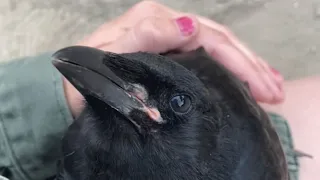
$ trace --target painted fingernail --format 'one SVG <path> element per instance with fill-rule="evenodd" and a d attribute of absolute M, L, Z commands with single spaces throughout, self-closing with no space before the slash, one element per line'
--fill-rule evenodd
<path fill-rule="evenodd" d="M 275 74 L 273 75 L 280 76 L 281 76 L 280 72 L 274 68 L 271 68 L 271 71 Z"/>
<path fill-rule="evenodd" d="M 274 76 L 278 82 L 282 82 L 283 81 L 283 77 L 279 71 L 274 68 L 271 67 L 271 69 L 270 67 L 271 71 L 274 75 Z"/>
<path fill-rule="evenodd" d="M 183 36 L 187 36 L 191 35 L 194 31 L 195 27 L 194 28 L 193 20 L 191 18 L 187 17 L 181 17 L 177 19 L 176 20 L 176 21 L 180 29 L 180 33 L 181 32 Z"/>

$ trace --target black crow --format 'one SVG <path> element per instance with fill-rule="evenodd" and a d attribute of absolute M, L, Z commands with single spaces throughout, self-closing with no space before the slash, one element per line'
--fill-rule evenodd
<path fill-rule="evenodd" d="M 81 114 L 68 129 L 63 139 L 63 157 L 60 164 L 57 179 L 62 180 L 289 180 L 285 156 L 278 136 L 265 112 L 259 107 L 250 94 L 247 87 L 229 71 L 208 56 L 203 47 L 187 53 L 158 55 L 144 52 L 118 54 L 81 46 L 72 46 L 57 51 L 54 55 L 53 64 L 75 87 L 85 98 L 85 108 Z"/>

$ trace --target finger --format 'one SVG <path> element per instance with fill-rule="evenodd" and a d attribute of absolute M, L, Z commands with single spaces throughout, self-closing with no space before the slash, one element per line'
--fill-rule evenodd
<path fill-rule="evenodd" d="M 269 78 L 273 79 L 279 88 L 280 89 L 282 89 L 283 84 L 284 80 L 281 74 L 276 70 L 268 65 L 265 60 L 258 56 L 245 45 L 229 30 L 220 24 L 210 20 L 204 17 L 198 15 L 196 16 L 199 20 L 199 22 L 212 28 L 213 29 L 217 30 L 226 36 L 227 40 L 236 48 L 243 53 L 246 58 L 256 65 L 261 66 L 260 69 L 266 72 L 269 74 Z M 282 91 L 282 96 L 278 98 L 279 99 L 274 101 L 276 102 L 282 102 L 284 95 Z"/>
<path fill-rule="evenodd" d="M 240 78 L 240 79 L 249 83 L 249 86 L 253 95 L 258 101 L 270 103 L 276 103 L 282 101 L 284 96 L 282 90 L 271 76 L 269 72 L 264 69 L 262 64 L 258 61 L 250 61 L 243 53 L 233 46 L 225 39 L 228 38 L 218 31 L 216 31 L 206 26 L 201 26 L 200 32 L 198 36 L 198 43 L 202 44 L 205 48 L 209 54 Z"/>
<path fill-rule="evenodd" d="M 103 45 L 114 41 L 125 34 L 129 30 L 139 22 L 147 18 L 153 17 L 164 18 L 168 18 L 173 17 L 171 13 L 157 2 L 149 1 L 141 1 L 129 9 L 123 14 L 111 20 L 97 28 L 97 29 L 77 45 L 85 44 L 87 46 L 95 47 Z M 105 34 L 106 29 L 108 31 L 108 35 L 107 35 L 105 35 L 105 39 L 103 40 L 104 44 L 101 44 L 101 34 Z M 109 34 L 113 35 L 111 37 Z"/>
<path fill-rule="evenodd" d="M 200 35 L 205 34 L 206 35 L 205 39 L 209 39 L 213 42 L 209 42 L 205 45 L 201 43 L 201 39 L 200 41 L 192 45 L 188 44 L 189 47 L 181 47 L 185 49 L 190 49 L 195 48 L 201 44 L 202 45 L 208 48 L 214 48 L 218 46 L 216 41 L 225 41 L 222 43 L 233 48 L 228 48 L 231 50 L 233 49 L 233 54 L 234 55 L 230 54 L 232 51 L 226 53 L 225 55 L 221 54 L 224 51 L 219 52 L 219 48 L 215 50 L 217 52 L 212 54 L 214 58 L 215 58 L 236 74 L 243 80 L 247 80 L 248 81 L 254 95 L 258 101 L 270 103 L 278 103 L 283 101 L 284 95 L 282 90 L 283 82 L 283 77 L 276 71 L 272 68 L 264 61 L 254 53 L 247 48 L 233 33 L 226 28 L 220 24 L 199 15 L 196 16 L 202 26 L 207 27 L 206 29 L 210 28 L 213 32 L 214 37 L 210 38 L 207 36 L 207 32 L 201 32 Z M 167 13 L 174 17 L 175 17 L 180 15 L 184 13 L 172 9 L 161 4 L 157 4 L 158 8 L 160 8 Z M 239 63 L 244 65 L 242 70 L 240 67 Z M 235 62 L 237 58 L 238 62 Z M 217 56 L 215 57 L 215 53 Z M 225 62 L 229 60 L 229 62 Z"/>
<path fill-rule="evenodd" d="M 283 78 L 279 72 L 278 72 L 273 68 L 268 65 L 265 60 L 258 56 L 245 45 L 229 30 L 220 24 L 210 20 L 204 17 L 197 15 L 196 17 L 198 18 L 200 23 L 220 32 L 220 33 L 225 35 L 227 41 L 240 51 L 246 58 L 254 63 L 261 65 L 264 70 L 269 74 L 271 78 L 275 80 L 278 85 L 281 86 L 283 85 Z"/>
<path fill-rule="evenodd" d="M 152 1 L 141 1 L 133 6 L 127 11 L 125 13 L 114 20 L 114 23 L 124 25 L 128 27 L 132 27 L 134 26 L 143 19 L 151 17 L 166 18 L 170 18 L 173 16 L 172 15 L 165 6 L 159 4 L 159 3 Z"/>
<path fill-rule="evenodd" d="M 281 95 L 278 90 L 276 86 L 268 79 L 268 75 L 266 73 L 259 71 L 258 67 L 253 65 L 249 62 L 246 59 L 240 52 L 228 46 L 222 44 L 212 49 L 208 48 L 206 51 L 214 57 L 219 62 L 232 72 L 240 79 L 243 81 L 248 82 L 250 90 L 252 94 L 256 100 L 262 102 L 273 103 L 278 100 Z"/>
<path fill-rule="evenodd" d="M 109 32 L 113 34 L 113 35 L 110 40 L 111 41 L 112 41 L 118 38 L 123 35 L 124 31 L 122 30 L 127 29 L 129 29 L 136 25 L 139 22 L 144 19 L 151 17 L 167 18 L 171 17 L 171 14 L 165 9 L 161 6 L 158 5 L 158 3 L 150 1 L 141 1 L 130 8 L 123 14 L 104 24 L 101 27 L 100 26 L 96 32 L 99 33 L 108 29 Z"/>
<path fill-rule="evenodd" d="M 281 103 L 284 99 L 284 93 L 282 88 L 283 84 L 283 80 L 282 76 L 259 57 L 247 48 L 233 33 L 223 26 L 215 22 L 201 16 L 196 15 L 202 28 L 198 36 L 206 36 L 202 38 L 198 37 L 198 41 L 193 44 L 188 44 L 188 47 L 181 47 L 186 51 L 197 47 L 198 46 L 203 45 L 208 50 L 212 52 L 211 55 L 235 74 L 243 81 L 247 81 L 254 97 L 259 101 L 269 103 Z M 160 5 L 162 8 L 167 10 L 173 17 L 182 13 L 161 5 Z M 222 45 L 230 50 L 227 51 L 217 47 Z"/>
<path fill-rule="evenodd" d="M 198 47 L 203 46 L 209 54 L 231 71 L 239 78 L 244 81 L 248 82 L 252 93 L 256 100 L 261 102 L 272 103 L 282 102 L 284 96 L 282 90 L 276 82 L 270 77 L 270 73 L 264 70 L 263 66 L 257 61 L 251 61 L 240 51 L 232 46 L 229 41 L 226 40 L 227 37 L 223 34 L 208 27 L 200 24 L 199 30 L 199 34 L 197 36 L 197 41 L 192 41 L 180 47 L 179 50 L 184 51 L 189 51 Z"/>
<path fill-rule="evenodd" d="M 201 24 L 202 24 L 211 28 L 216 31 L 217 31 L 225 36 L 226 40 L 227 41 L 233 45 L 247 57 L 248 57 L 248 60 L 255 60 L 257 59 L 255 54 L 251 51 L 230 31 L 224 26 L 216 22 L 204 17 L 200 15 L 195 15 Z M 180 15 L 184 12 L 176 11 L 173 9 L 168 7 L 161 4 L 156 4 L 156 6 L 164 11 L 166 11 L 167 14 L 171 14 L 172 17 L 178 16 L 182 16 Z"/>
<path fill-rule="evenodd" d="M 168 50 L 178 49 L 185 44 L 192 41 L 198 34 L 199 24 L 195 17 L 189 16 L 184 16 L 176 19 L 165 18 L 151 17 L 145 19 L 138 23 L 124 35 L 117 40 L 110 44 L 101 48 L 107 51 L 120 52 L 122 53 L 129 52 L 143 51 L 156 53 L 160 53 L 170 51 Z"/>

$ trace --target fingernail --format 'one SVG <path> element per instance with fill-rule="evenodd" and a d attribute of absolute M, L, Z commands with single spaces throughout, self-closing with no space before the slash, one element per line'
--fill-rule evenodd
<path fill-rule="evenodd" d="M 194 31 L 195 28 L 194 27 L 193 20 L 191 18 L 187 17 L 181 17 L 177 19 L 176 20 L 176 21 L 180 29 L 180 33 L 181 32 L 183 36 L 187 36 L 191 35 Z"/>
<path fill-rule="evenodd" d="M 280 72 L 274 68 L 271 68 L 271 71 L 275 74 L 273 75 L 280 76 L 281 76 Z"/>
<path fill-rule="evenodd" d="M 271 69 L 270 67 L 271 71 L 274 75 L 278 82 L 279 81 L 283 81 L 283 78 L 280 72 L 274 68 L 271 67 Z"/>

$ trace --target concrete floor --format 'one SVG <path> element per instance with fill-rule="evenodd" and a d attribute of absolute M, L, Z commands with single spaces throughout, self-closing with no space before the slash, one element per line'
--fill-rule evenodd
<path fill-rule="evenodd" d="M 272 65 L 283 73 L 287 79 L 290 79 L 310 75 L 319 74 L 320 64 L 320 23 L 320 0 L 181 0 L 177 1 L 169 0 L 160 0 L 163 4 L 185 11 L 197 13 L 211 18 L 226 25 L 246 43 L 250 47 L 267 60 Z M 64 46 L 70 45 L 92 31 L 98 26 L 107 20 L 120 14 L 139 0 L 52 0 L 48 1 L 38 0 L 0 0 L 0 61 L 5 61 L 12 58 L 35 54 L 39 52 L 51 50 L 55 50 Z"/>

